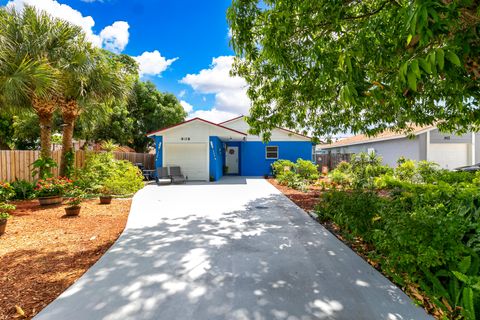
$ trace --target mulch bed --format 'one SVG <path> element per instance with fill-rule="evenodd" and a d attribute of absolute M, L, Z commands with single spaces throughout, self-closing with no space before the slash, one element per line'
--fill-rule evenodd
<path fill-rule="evenodd" d="M 30 319 L 71 285 L 91 266 L 96 262 L 115 241 L 124 229 L 130 208 L 131 200 L 127 199 L 112 200 L 111 205 L 100 205 L 98 199 L 84 202 L 79 217 L 65 217 L 64 206 L 40 207 L 37 201 L 24 201 L 16 203 L 17 209 L 8 221 L 6 233 L 0 237 L 0 320 L 17 318 Z M 21 316 L 18 312 L 16 306 L 20 307 L 26 316 Z"/>
<path fill-rule="evenodd" d="M 320 197 L 321 192 L 320 188 L 310 187 L 310 190 L 308 192 L 304 192 L 297 190 L 281 185 L 277 183 L 276 179 L 270 178 L 269 177 L 268 181 L 279 190 L 284 194 L 298 206 L 302 208 L 303 210 L 308 211 L 312 211 L 315 207 L 319 200 L 319 195 Z"/>

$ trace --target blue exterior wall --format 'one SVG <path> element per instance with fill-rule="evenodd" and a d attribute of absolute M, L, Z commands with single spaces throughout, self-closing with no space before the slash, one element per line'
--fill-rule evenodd
<path fill-rule="evenodd" d="M 156 150 L 155 167 L 158 168 L 163 166 L 163 137 L 161 136 L 156 136 L 154 137 Z"/>
<path fill-rule="evenodd" d="M 299 158 L 312 161 L 312 143 L 308 141 L 274 141 L 266 144 L 259 141 L 248 141 L 246 142 L 241 142 L 241 147 L 240 174 L 244 176 L 256 176 L 271 175 L 271 164 L 277 160 L 280 159 L 290 160 L 294 162 Z M 265 146 L 278 146 L 279 154 L 278 159 L 266 159 Z"/>
<path fill-rule="evenodd" d="M 219 138 L 215 136 L 211 136 L 209 139 L 209 156 L 209 172 L 210 178 L 216 181 L 220 179 L 223 175 L 224 158 L 225 156 L 223 146 L 223 142 Z M 211 148 L 213 144 L 213 149 Z"/>

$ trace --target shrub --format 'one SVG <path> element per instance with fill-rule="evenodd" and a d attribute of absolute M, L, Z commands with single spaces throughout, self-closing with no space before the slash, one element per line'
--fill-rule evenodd
<path fill-rule="evenodd" d="M 11 185 L 14 190 L 15 194 L 14 199 L 20 200 L 24 200 L 33 199 L 35 196 L 35 184 L 29 182 L 25 180 L 17 180 L 13 182 L 12 181 Z"/>
<path fill-rule="evenodd" d="M 106 194 L 121 195 L 127 195 L 134 194 L 144 186 L 143 181 L 143 176 L 141 172 L 138 168 L 128 161 L 120 161 L 116 160 L 115 163 L 115 169 L 112 173 L 102 184 L 102 192 Z"/>
<path fill-rule="evenodd" d="M 352 187 L 356 189 L 373 189 L 375 185 L 375 178 L 392 171 L 392 169 L 387 166 L 382 165 L 382 158 L 375 154 L 358 153 L 352 156 L 350 161 L 351 169 L 351 173 Z"/>
<path fill-rule="evenodd" d="M 283 160 L 281 159 L 276 161 L 271 165 L 272 167 L 272 171 L 274 176 L 277 177 L 277 176 L 282 174 L 287 171 L 291 171 L 295 170 L 295 163 L 289 160 Z"/>
<path fill-rule="evenodd" d="M 1 181 L 0 183 L 0 202 L 4 202 L 9 200 L 15 196 L 15 192 L 10 183 L 6 182 L 2 183 Z"/>
<path fill-rule="evenodd" d="M 350 175 L 344 172 L 341 171 L 343 170 L 338 170 L 334 169 L 329 175 L 330 178 L 332 182 L 343 187 L 344 188 L 351 186 L 351 179 Z"/>
<path fill-rule="evenodd" d="M 361 237 L 375 248 L 375 256 L 380 259 L 380 267 L 401 285 L 404 280 L 416 283 L 428 294 L 433 302 L 450 318 L 454 317 L 455 312 L 461 312 L 464 317 L 469 318 L 480 311 L 479 305 L 471 302 L 480 300 L 479 280 L 480 247 L 480 191 L 477 185 L 464 183 L 454 185 L 441 181 L 434 183 L 416 183 L 401 181 L 390 174 L 377 179 L 394 188 L 389 196 L 379 196 L 376 192 L 357 190 L 352 192 L 334 191 L 324 193 L 316 209 L 320 220 L 332 220 L 346 230 Z"/>
<path fill-rule="evenodd" d="M 75 185 L 89 192 L 96 192 L 103 184 L 114 172 L 116 168 L 116 161 L 114 158 L 113 154 L 107 152 L 97 153 L 90 152 L 86 156 L 84 167 L 76 171 L 76 181 Z"/>
<path fill-rule="evenodd" d="M 313 182 L 317 180 L 319 177 L 317 165 L 316 165 L 311 161 L 298 158 L 296 162 L 295 169 L 296 173 L 303 179 L 310 181 L 308 182 Z"/>

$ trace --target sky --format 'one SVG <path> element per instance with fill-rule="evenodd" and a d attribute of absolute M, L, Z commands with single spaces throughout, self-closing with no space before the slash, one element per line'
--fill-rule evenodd
<path fill-rule="evenodd" d="M 155 83 L 161 92 L 170 92 L 176 95 L 188 113 L 188 118 L 199 117 L 216 122 L 220 122 L 248 112 L 250 102 L 246 94 L 246 81 L 242 78 L 229 76 L 234 53 L 229 44 L 229 30 L 226 18 L 226 12 L 231 0 L 100 0 L 0 0 L 0 5 L 13 7 L 20 11 L 26 5 L 31 5 L 48 12 L 54 16 L 71 22 L 82 27 L 88 38 L 95 46 L 104 48 L 114 52 L 127 54 L 135 58 L 139 64 L 141 80 L 149 80 Z"/>

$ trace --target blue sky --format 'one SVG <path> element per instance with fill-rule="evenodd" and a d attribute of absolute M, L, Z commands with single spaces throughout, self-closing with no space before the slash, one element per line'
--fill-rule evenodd
<path fill-rule="evenodd" d="M 116 52 L 121 52 L 135 57 L 141 66 L 143 80 L 152 80 L 160 90 L 175 93 L 189 113 L 189 117 L 199 116 L 215 121 L 221 121 L 237 115 L 247 113 L 249 101 L 245 93 L 245 81 L 240 78 L 233 78 L 228 75 L 234 53 L 229 46 L 228 25 L 226 19 L 226 12 L 231 0 L 210 0 L 206 1 L 190 0 L 131 0 L 127 1 L 115 0 L 0 0 L 0 4 L 12 6 L 20 10 L 24 4 L 33 5 L 54 15 L 81 26 L 94 44 Z"/>

